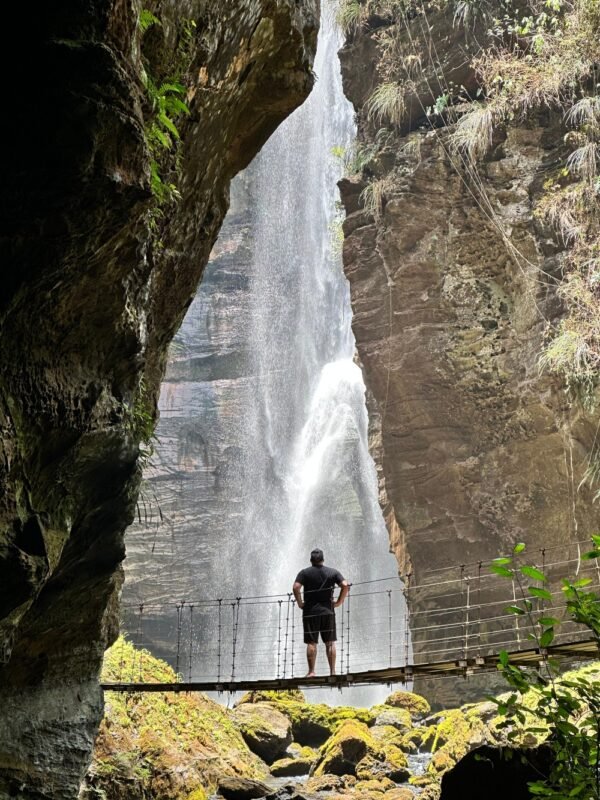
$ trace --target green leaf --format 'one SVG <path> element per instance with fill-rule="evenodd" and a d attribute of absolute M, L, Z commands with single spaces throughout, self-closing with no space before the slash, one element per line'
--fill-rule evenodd
<path fill-rule="evenodd" d="M 508 557 L 500 557 L 493 559 L 492 564 L 493 565 L 507 565 L 512 563 L 512 559 Z"/>
<path fill-rule="evenodd" d="M 541 617 L 538 621 L 539 624 L 545 626 L 554 626 L 562 624 L 559 619 L 552 617 Z"/>
<path fill-rule="evenodd" d="M 517 543 L 514 548 L 513 551 L 514 554 L 518 554 L 523 552 L 526 548 L 526 545 L 523 543 Z"/>
<path fill-rule="evenodd" d="M 499 576 L 511 578 L 513 577 L 513 572 L 502 565 L 492 564 L 490 566 L 490 570 Z"/>
<path fill-rule="evenodd" d="M 573 587 L 578 588 L 582 588 L 589 585 L 593 582 L 592 579 L 588 578 L 583 578 L 576 581 L 572 584 Z"/>
<path fill-rule="evenodd" d="M 543 632 L 540 638 L 540 647 L 546 647 L 550 645 L 554 639 L 555 634 L 554 630 L 551 626 Z"/>
<path fill-rule="evenodd" d="M 507 651 L 503 650 L 502 649 L 499 653 L 499 661 L 501 665 L 505 667 L 509 665 L 509 656 Z"/>
<path fill-rule="evenodd" d="M 178 139 L 180 138 L 179 133 L 175 125 L 171 119 L 164 113 L 160 113 L 157 118 L 163 127 L 171 133 Z"/>
<path fill-rule="evenodd" d="M 520 607 L 515 605 L 513 605 L 506 607 L 506 611 L 511 614 L 518 615 L 524 615 L 525 611 Z"/>
<path fill-rule="evenodd" d="M 583 560 L 591 560 L 595 559 L 600 558 L 600 550 L 594 549 L 583 554 L 582 557 Z"/>
<path fill-rule="evenodd" d="M 525 565 L 520 568 L 523 575 L 532 579 L 544 582 L 546 581 L 546 576 L 541 571 L 536 568 L 532 566 Z"/>
<path fill-rule="evenodd" d="M 547 590 L 536 587 L 529 586 L 528 590 L 531 595 L 542 599 L 552 601 L 552 594 Z"/>

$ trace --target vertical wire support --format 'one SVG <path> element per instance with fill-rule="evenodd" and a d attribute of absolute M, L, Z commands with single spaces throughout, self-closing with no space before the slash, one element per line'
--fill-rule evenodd
<path fill-rule="evenodd" d="M 347 599 L 347 630 L 346 653 L 346 660 L 347 674 L 350 674 L 350 598 L 350 591 L 352 584 L 349 584 L 349 589 Z"/>
<path fill-rule="evenodd" d="M 466 565 L 462 564 L 460 567 L 460 590 L 461 604 L 465 610 L 466 613 L 467 606 L 465 594 L 465 588 L 466 583 L 465 578 L 465 573 Z M 466 638 L 468 634 L 467 619 L 465 614 L 462 624 L 463 631 L 462 654 L 462 658 L 465 659 L 466 655 L 465 648 Z"/>
<path fill-rule="evenodd" d="M 180 660 L 181 640 L 182 616 L 183 607 L 184 603 L 183 600 L 181 604 L 176 604 L 177 622 L 177 632 L 176 655 L 176 662 L 175 671 L 178 677 L 179 675 Z M 179 680 L 179 677 L 176 679 Z"/>
<path fill-rule="evenodd" d="M 344 670 L 344 656 L 345 634 L 345 627 L 344 623 L 345 615 L 344 611 L 342 608 L 341 617 L 341 661 L 342 673 Z"/>
<path fill-rule="evenodd" d="M 290 610 L 292 601 L 292 594 L 288 592 L 288 599 L 286 611 L 285 639 L 284 644 L 283 676 L 284 680 L 286 678 L 287 666 L 288 643 L 289 635 L 290 614 Z"/>
<path fill-rule="evenodd" d="M 296 599 L 292 598 L 292 615 L 291 652 L 291 677 L 294 678 L 294 660 L 295 638 L 295 604 L 295 600 Z"/>
<path fill-rule="evenodd" d="M 278 627 L 277 650 L 277 676 L 278 680 L 281 676 L 280 674 L 281 662 L 281 634 L 282 602 L 281 598 L 278 602 Z"/>
<path fill-rule="evenodd" d="M 233 683 L 235 676 L 235 670 L 236 650 L 239 618 L 239 614 L 241 598 L 237 597 L 235 603 L 232 603 L 232 613 L 233 617 L 232 624 L 232 663 L 231 680 Z"/>
<path fill-rule="evenodd" d="M 519 613 L 514 615 L 515 624 L 516 638 L 517 650 L 521 650 L 521 636 L 519 620 Z M 512 586 L 513 603 L 516 607 L 517 603 L 516 585 L 513 577 Z"/>
<path fill-rule="evenodd" d="M 188 679 L 188 683 L 192 683 L 192 672 L 193 650 L 193 615 L 194 605 L 190 603 L 189 607 L 190 613 L 190 629 L 189 652 Z"/>
<path fill-rule="evenodd" d="M 477 587 L 477 605 L 478 609 L 477 628 L 477 655 L 480 659 L 482 656 L 482 633 L 481 628 L 482 624 L 481 609 L 481 579 L 482 563 L 481 560 L 478 564 Z"/>
<path fill-rule="evenodd" d="M 408 595 L 406 587 L 403 590 L 404 600 L 405 598 L 404 621 L 404 666 L 405 668 L 409 666 L 409 648 L 410 644 L 409 631 L 408 604 Z"/>
<path fill-rule="evenodd" d="M 221 679 L 221 660 L 222 638 L 222 599 L 218 599 L 218 625 L 217 648 L 217 682 L 220 683 Z"/>
<path fill-rule="evenodd" d="M 390 669 L 393 666 L 392 661 L 393 660 L 392 653 L 392 591 L 390 588 L 388 591 L 388 621 L 389 643 L 389 665 Z"/>
<path fill-rule="evenodd" d="M 470 617 L 470 578 L 467 574 L 465 577 L 466 585 L 466 595 L 465 618 L 465 627 L 464 650 L 464 657 L 465 661 L 468 661 L 469 651 L 470 625 L 471 624 Z"/>
<path fill-rule="evenodd" d="M 142 638 L 143 636 L 143 617 L 144 605 L 142 602 L 139 607 L 140 616 L 139 617 L 139 635 L 138 640 L 139 654 L 138 677 L 139 682 L 142 682 L 142 678 L 143 662 L 142 664 L 143 656 Z"/>

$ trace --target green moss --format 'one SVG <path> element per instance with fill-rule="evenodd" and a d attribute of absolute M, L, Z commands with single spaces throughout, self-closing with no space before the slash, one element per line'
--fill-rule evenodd
<path fill-rule="evenodd" d="M 409 712 L 412 717 L 417 718 L 422 718 L 431 712 L 431 708 L 427 700 L 421 696 L 410 692 L 402 691 L 397 691 L 388 696 L 385 702 L 386 705 L 396 708 L 404 709 Z"/>
<path fill-rule="evenodd" d="M 333 734 L 342 723 L 348 720 L 354 720 L 370 725 L 374 723 L 375 716 L 371 710 L 341 706 L 335 707 L 330 707 L 324 704 L 315 704 L 280 698 L 272 701 L 273 705 L 291 721 L 294 740 L 304 745 L 321 745 Z"/>
<path fill-rule="evenodd" d="M 270 702 L 278 703 L 288 701 L 299 702 L 303 703 L 306 702 L 303 692 L 299 690 L 288 690 L 284 691 L 272 690 L 258 690 L 245 693 L 235 704 L 236 707 L 245 703 Z"/>
<path fill-rule="evenodd" d="M 409 730 L 412 726 L 412 720 L 410 712 L 406 709 L 384 705 L 372 707 L 372 711 L 376 716 L 376 725 L 381 725 L 392 726 L 402 731 Z"/>
<path fill-rule="evenodd" d="M 210 791 L 216 787 L 219 776 L 232 775 L 261 779 L 268 775 L 266 765 L 250 752 L 236 726 L 226 710 L 202 694 L 156 693 L 127 696 L 107 691 L 104 718 L 96 744 L 90 780 L 94 789 L 104 791 L 108 800 L 121 800 L 125 795 L 125 787 L 137 787 L 138 796 L 159 797 L 163 800 L 202 800 L 205 796 L 203 787 Z M 146 651 L 137 650 L 127 641 L 120 639 L 105 656 L 102 679 L 106 682 L 133 677 L 152 682 L 177 682 L 177 676 L 169 666 Z"/>
<path fill-rule="evenodd" d="M 368 727 L 363 723 L 357 720 L 345 720 L 321 749 L 320 758 L 314 773 L 317 777 L 327 774 L 340 775 L 351 775 L 356 774 L 356 765 L 367 756 L 377 759 L 383 756 L 382 748 L 370 733 Z M 371 778 L 369 774 L 364 778 Z"/>

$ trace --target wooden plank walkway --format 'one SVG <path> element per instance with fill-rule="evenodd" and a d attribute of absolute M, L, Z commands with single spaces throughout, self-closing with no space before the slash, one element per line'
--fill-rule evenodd
<path fill-rule="evenodd" d="M 452 675 L 467 676 L 477 673 L 497 670 L 498 655 L 493 654 L 464 660 L 434 662 L 330 676 L 325 675 L 308 678 L 299 677 L 276 679 L 194 682 L 160 683 L 126 682 L 100 684 L 105 691 L 126 692 L 206 692 L 210 691 L 227 692 L 262 690 L 283 690 L 309 688 L 341 688 L 360 685 L 406 683 L 418 676 L 423 677 L 448 676 Z M 547 653 L 557 658 L 571 658 L 592 659 L 600 657 L 597 641 L 585 640 L 570 643 L 554 644 L 547 648 Z M 515 665 L 528 666 L 540 661 L 540 650 L 532 648 L 510 652 L 511 663 Z"/>

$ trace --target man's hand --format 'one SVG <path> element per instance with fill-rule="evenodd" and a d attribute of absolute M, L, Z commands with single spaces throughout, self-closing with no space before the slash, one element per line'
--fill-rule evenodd
<path fill-rule="evenodd" d="M 334 609 L 339 607 L 342 605 L 342 601 L 339 599 L 333 603 L 333 607 Z"/>
<path fill-rule="evenodd" d="M 349 590 L 349 584 L 347 580 L 343 580 L 340 586 L 341 590 L 338 598 L 333 604 L 334 609 L 339 607 L 343 604 L 345 599 L 348 594 Z"/>

